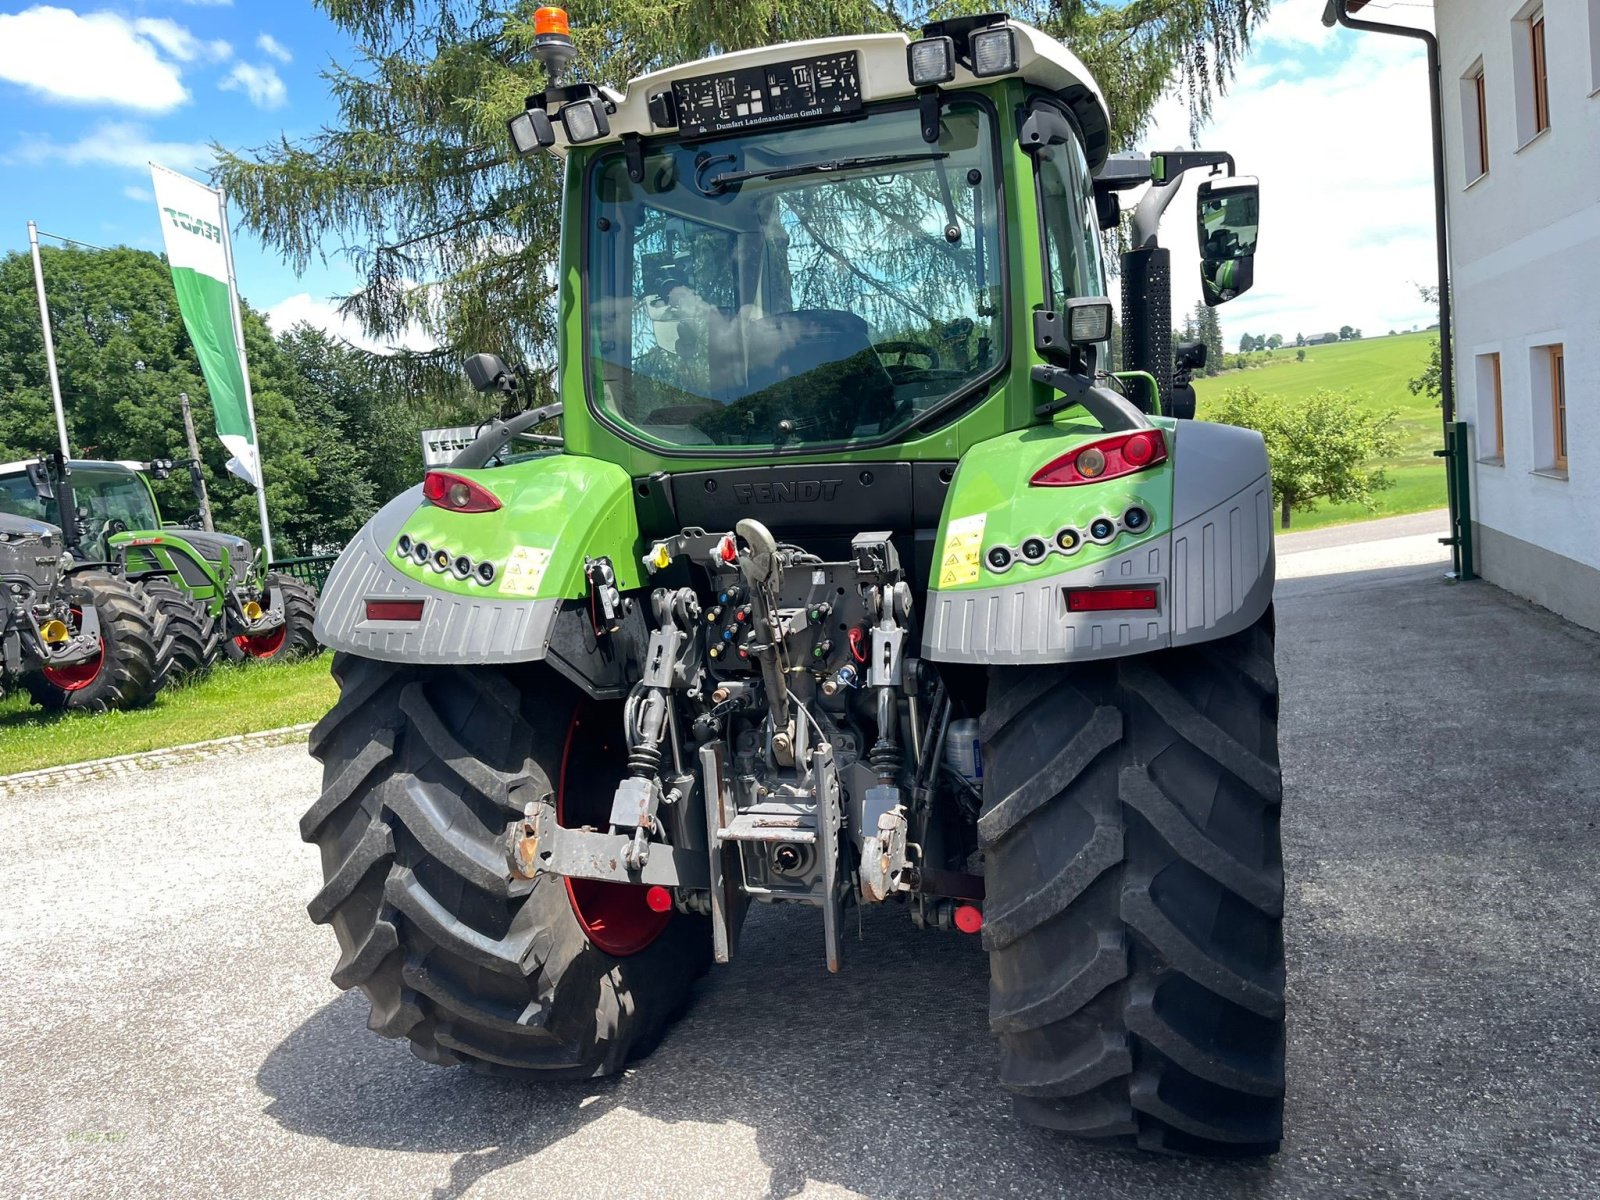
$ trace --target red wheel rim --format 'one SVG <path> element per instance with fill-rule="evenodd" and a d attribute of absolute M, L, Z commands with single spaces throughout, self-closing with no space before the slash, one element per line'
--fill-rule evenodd
<path fill-rule="evenodd" d="M 571 906 L 588 940 L 601 951 L 619 958 L 639 953 L 655 941 L 673 917 L 671 908 L 659 914 L 648 907 L 645 887 L 563 877 Z M 611 792 L 602 787 L 588 789 L 577 786 L 584 775 L 595 774 L 602 780 L 616 778 L 617 772 L 609 768 L 625 756 L 620 745 L 607 746 L 608 740 L 621 741 L 621 730 L 618 722 L 603 723 L 596 714 L 588 729 L 583 729 L 587 706 L 580 706 L 570 722 L 563 750 L 556 798 L 558 823 L 567 827 L 570 808 L 575 825 L 591 824 L 603 826 L 610 810 Z M 569 767 L 575 784 L 569 807 Z M 587 740 L 579 745 L 580 729 Z M 575 746 L 582 752 L 574 758 Z"/>
<path fill-rule="evenodd" d="M 234 638 L 235 644 L 249 657 L 264 659 L 273 657 L 281 650 L 286 641 L 287 623 L 265 634 L 255 635 L 241 635 Z"/>
<path fill-rule="evenodd" d="M 44 667 L 41 672 L 44 677 L 52 686 L 67 692 L 76 692 L 89 686 L 100 676 L 104 663 L 104 640 L 99 638 L 97 650 L 93 657 L 78 663 L 62 667 Z M 75 628 L 82 629 L 82 610 L 74 606 L 70 611 Z"/>

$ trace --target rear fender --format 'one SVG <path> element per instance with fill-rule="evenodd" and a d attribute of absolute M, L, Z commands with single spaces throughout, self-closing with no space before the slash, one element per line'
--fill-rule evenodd
<path fill-rule="evenodd" d="M 1065 422 L 1002 436 L 973 448 L 960 464 L 948 494 L 928 601 L 923 653 L 928 660 L 990 664 L 1081 661 L 1131 655 L 1228 636 L 1251 625 L 1270 604 L 1274 573 L 1270 474 L 1260 434 L 1231 426 L 1155 417 L 1167 440 L 1168 462 L 1119 478 L 1069 487 L 1030 487 L 1030 476 L 1053 458 L 1105 434 Z M 1101 587 L 1156 591 L 1156 609 L 1083 613 L 1069 610 L 1068 589 Z M 1096 541 L 1086 535 L 1098 518 L 1113 522 L 1114 534 Z M 1054 539 L 1068 529 L 1079 535 L 1076 547 L 1064 552 Z M 1136 506 L 1149 518 L 1135 531 L 1125 515 Z M 1049 549 L 1031 562 L 1021 550 L 1042 543 Z M 1011 560 L 997 571 L 990 557 L 1000 547 Z"/>
<path fill-rule="evenodd" d="M 585 558 L 609 558 L 620 590 L 639 588 L 641 544 L 629 475 L 615 464 L 576 455 L 554 454 L 496 468 L 454 472 L 487 488 L 502 503 L 498 511 L 455 513 L 426 502 L 420 486 L 407 491 L 380 510 L 341 553 L 322 590 L 314 629 L 317 639 L 328 647 L 386 661 L 444 664 L 478 664 L 536 661 L 547 656 L 559 613 L 588 598 Z M 421 600 L 420 619 L 368 619 L 367 604 L 373 600 Z M 459 558 L 467 562 L 467 578 L 459 578 L 453 567 Z M 494 571 L 487 583 L 479 573 L 485 563 Z"/>

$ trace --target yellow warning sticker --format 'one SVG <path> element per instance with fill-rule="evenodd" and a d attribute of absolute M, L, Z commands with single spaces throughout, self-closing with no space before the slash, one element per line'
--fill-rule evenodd
<path fill-rule="evenodd" d="M 940 562 L 938 586 L 943 588 L 976 582 L 979 578 L 981 549 L 986 515 L 981 513 L 949 522 Z"/>
<path fill-rule="evenodd" d="M 511 552 L 500 581 L 501 592 L 518 595 L 537 595 L 552 554 L 550 549 L 536 547 L 518 546 Z"/>

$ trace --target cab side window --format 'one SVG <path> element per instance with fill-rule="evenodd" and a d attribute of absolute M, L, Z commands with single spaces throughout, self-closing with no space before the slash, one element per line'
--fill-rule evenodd
<path fill-rule="evenodd" d="M 1044 245 L 1049 305 L 1059 310 L 1068 298 L 1105 295 L 1105 277 L 1098 226 L 1093 203 L 1093 184 L 1080 140 L 1074 137 L 1063 143 L 1044 146 L 1036 156 L 1036 183 Z"/>

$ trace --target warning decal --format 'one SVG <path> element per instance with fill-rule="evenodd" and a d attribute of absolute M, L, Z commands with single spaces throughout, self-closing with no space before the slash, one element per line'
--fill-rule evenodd
<path fill-rule="evenodd" d="M 981 550 L 986 514 L 981 513 L 951 521 L 948 526 L 940 561 L 938 584 L 941 588 L 976 582 L 979 578 Z"/>
<path fill-rule="evenodd" d="M 537 595 L 553 551 L 544 548 L 519 546 L 511 552 L 500 582 L 500 590 L 505 593 L 530 596 Z"/>

